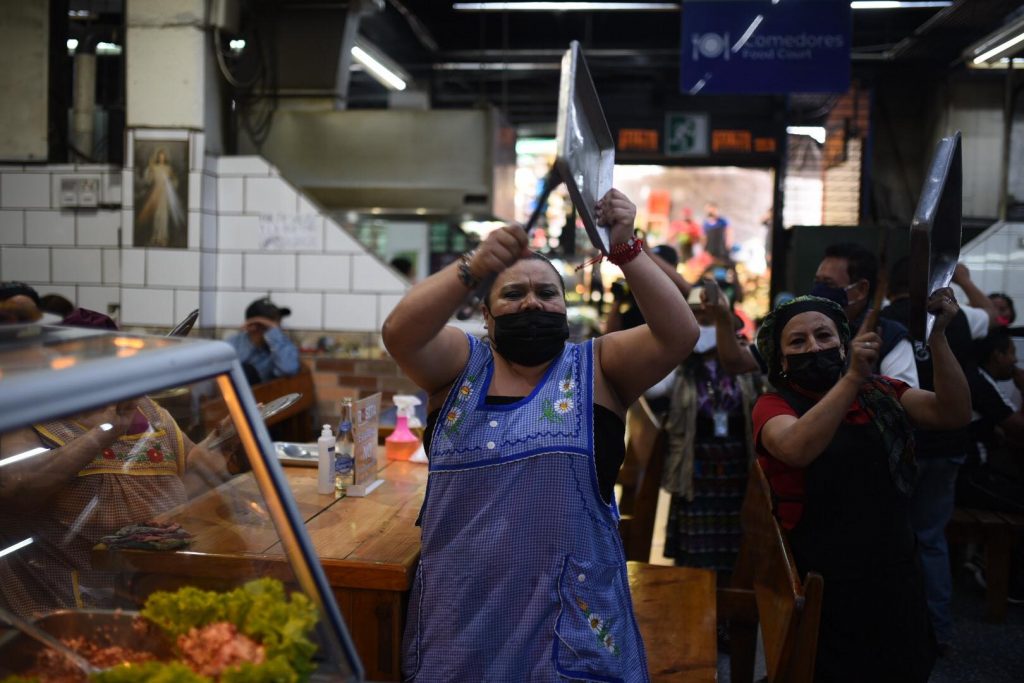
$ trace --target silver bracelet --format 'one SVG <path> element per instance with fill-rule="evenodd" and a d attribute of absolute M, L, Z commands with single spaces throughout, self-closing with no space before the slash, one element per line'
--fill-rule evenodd
<path fill-rule="evenodd" d="M 459 258 L 457 273 L 460 280 L 467 290 L 473 291 L 477 289 L 481 283 L 481 279 L 475 276 L 470 269 L 470 263 L 475 252 L 471 252 L 463 253 Z"/>

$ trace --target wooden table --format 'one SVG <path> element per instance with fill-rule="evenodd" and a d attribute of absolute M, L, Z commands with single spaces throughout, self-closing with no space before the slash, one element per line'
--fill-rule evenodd
<path fill-rule="evenodd" d="M 286 477 L 369 679 L 383 681 L 400 680 L 400 648 L 407 598 L 419 556 L 420 530 L 414 524 L 426 490 L 427 468 L 422 464 L 383 461 L 379 476 L 386 482 L 366 498 L 322 496 L 316 493 L 316 467 L 284 467 Z M 166 515 L 196 536 L 188 551 L 166 552 L 94 550 L 93 566 L 117 572 L 119 593 L 130 603 L 139 603 L 154 590 L 167 590 L 189 585 L 218 590 L 231 589 L 243 581 L 270 575 L 291 584 L 294 578 L 251 474 L 245 474 L 191 501 L 186 507 Z"/>
<path fill-rule="evenodd" d="M 420 529 L 414 525 L 426 489 L 427 467 L 419 464 L 383 460 L 379 476 L 386 482 L 364 499 L 316 494 L 316 467 L 284 467 L 287 480 L 370 681 L 400 681 L 400 648 L 408 597 L 420 551 Z M 119 592 L 129 604 L 139 604 L 152 592 L 190 585 L 215 590 L 228 590 L 247 580 L 271 575 L 291 584 L 294 578 L 251 474 L 245 474 L 189 502 L 187 506 L 166 515 L 196 536 L 188 551 L 166 552 L 94 550 L 93 566 L 117 573 Z M 715 573 L 708 571 L 630 563 L 629 578 L 639 625 L 647 647 L 652 680 L 692 683 L 716 680 Z"/>
<path fill-rule="evenodd" d="M 628 575 L 635 616 L 645 644 L 650 675 L 653 682 L 678 683 L 710 683 L 717 680 L 716 574 L 711 570 L 653 565 L 637 562 L 627 562 Z"/>

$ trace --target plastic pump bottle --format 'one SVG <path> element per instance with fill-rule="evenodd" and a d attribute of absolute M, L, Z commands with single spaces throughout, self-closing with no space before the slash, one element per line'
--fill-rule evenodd
<path fill-rule="evenodd" d="M 397 409 L 396 426 L 392 434 L 385 439 L 385 451 L 389 460 L 408 460 L 420 447 L 420 439 L 410 431 L 409 426 L 410 419 L 415 419 L 415 406 L 420 405 L 421 401 L 417 397 L 409 395 L 395 395 L 393 399 Z"/>
<path fill-rule="evenodd" d="M 318 466 L 317 493 L 323 495 L 334 493 L 334 464 L 336 440 L 329 425 L 324 424 L 322 432 L 317 442 L 318 456 Z"/>

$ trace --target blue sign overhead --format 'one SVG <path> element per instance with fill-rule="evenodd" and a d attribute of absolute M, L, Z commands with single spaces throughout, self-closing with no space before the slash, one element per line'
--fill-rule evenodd
<path fill-rule="evenodd" d="M 850 86 L 851 5 L 845 0 L 689 0 L 683 4 L 680 82 L 681 92 L 691 94 L 764 94 L 802 92 L 845 92 Z"/>

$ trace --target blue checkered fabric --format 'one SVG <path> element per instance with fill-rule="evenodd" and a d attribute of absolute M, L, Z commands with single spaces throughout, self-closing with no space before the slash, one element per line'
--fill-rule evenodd
<path fill-rule="evenodd" d="M 594 461 L 593 436 L 593 344 L 568 344 L 530 396 L 508 406 L 485 404 L 494 366 L 490 346 L 471 338 L 470 360 L 446 400 L 432 436 L 428 489 L 421 514 L 422 553 L 411 596 L 403 648 L 403 669 L 406 680 L 515 682 L 532 681 L 648 681 L 646 657 L 632 610 L 616 507 L 601 500 Z"/>

